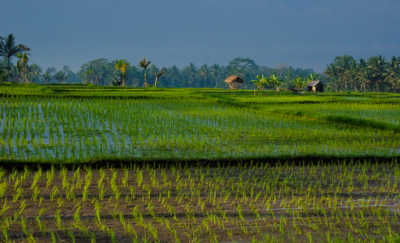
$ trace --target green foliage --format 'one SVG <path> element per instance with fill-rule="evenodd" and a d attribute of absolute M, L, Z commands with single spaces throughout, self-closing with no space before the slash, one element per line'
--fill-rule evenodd
<path fill-rule="evenodd" d="M 268 85 L 268 81 L 266 77 L 265 77 L 263 73 L 262 75 L 257 75 L 255 80 L 251 80 L 251 81 L 257 88 L 257 89 L 261 90 L 265 90 L 263 89 Z"/>
<path fill-rule="evenodd" d="M 193 64 L 180 68 L 173 66 L 160 69 L 153 64 L 148 64 L 148 60 L 146 60 L 146 73 L 139 63 L 139 65 L 129 65 L 126 69 L 126 86 L 135 87 L 144 87 L 144 77 L 145 73 L 147 83 L 154 79 L 154 87 L 157 82 L 157 87 L 186 87 L 201 88 L 208 87 L 212 88 L 217 87 L 221 88 L 225 87 L 224 79 L 233 74 L 239 74 L 245 81 L 242 87 L 250 89 L 254 88 L 254 84 L 250 81 L 255 79 L 258 74 L 262 73 L 267 77 L 274 73 L 282 83 L 281 87 L 289 87 L 289 81 L 298 76 L 305 78 L 314 71 L 307 69 L 288 67 L 271 68 L 257 65 L 252 59 L 235 58 L 227 65 L 203 65 L 199 67 Z M 66 72 L 69 77 L 63 81 L 69 83 L 78 83 L 108 86 L 115 85 L 120 86 L 121 82 L 121 72 L 115 69 L 115 61 L 110 61 L 104 58 L 100 58 L 91 61 L 82 65 L 80 69 L 76 74 L 67 67 L 62 68 L 61 71 Z M 54 74 L 59 71 L 54 68 L 48 68 L 44 73 L 38 72 L 30 81 L 38 83 L 50 83 L 55 80 Z M 12 64 L 12 68 L 16 69 Z"/>
<path fill-rule="evenodd" d="M 358 63 L 353 57 L 345 55 L 345 56 L 335 58 L 333 63 L 329 65 L 325 71 L 325 75 L 327 76 L 330 89 L 336 91 L 373 91 L 378 92 L 383 91 L 400 92 L 400 57 L 394 57 L 389 61 L 385 60 L 385 58 L 381 56 L 376 56 L 370 57 L 367 61 L 361 58 Z"/>
<path fill-rule="evenodd" d="M 123 87 L 126 85 L 126 74 L 128 67 L 129 69 L 130 63 L 128 62 L 124 59 L 119 59 L 121 60 L 116 60 L 114 66 L 115 68 L 119 74 L 119 79 L 117 79 L 114 83 L 115 85 L 119 85 Z"/>
<path fill-rule="evenodd" d="M 297 77 L 293 80 L 293 84 L 297 91 L 298 89 L 299 91 L 304 89 L 306 86 L 307 85 L 307 81 L 306 81 L 301 77 Z"/>
<path fill-rule="evenodd" d="M 279 91 L 280 89 L 280 85 L 281 87 L 282 81 L 274 74 L 273 74 L 268 78 L 268 82 L 269 86 L 275 89 L 277 90 L 275 91 Z"/>
<path fill-rule="evenodd" d="M 68 77 L 66 73 L 63 71 L 62 70 L 58 71 L 54 76 L 54 80 L 55 79 L 60 83 L 64 83 L 65 81 Z"/>
<path fill-rule="evenodd" d="M 143 69 L 144 81 L 144 87 L 146 88 L 148 86 L 147 79 L 147 70 L 151 63 L 151 61 L 147 60 L 145 59 L 147 58 L 143 58 L 139 63 L 139 66 Z"/>
<path fill-rule="evenodd" d="M 10 79 L 12 74 L 11 59 L 19 53 L 24 50 L 28 50 L 30 49 L 21 44 L 16 44 L 14 34 L 10 34 L 6 37 L 1 37 L 0 35 L 0 57 L 4 57 L 6 59 L 7 65 L 7 81 L 11 81 Z"/>
<path fill-rule="evenodd" d="M 7 79 L 7 65 L 5 59 L 6 58 L 1 58 L 0 61 L 0 82 L 5 82 Z"/>

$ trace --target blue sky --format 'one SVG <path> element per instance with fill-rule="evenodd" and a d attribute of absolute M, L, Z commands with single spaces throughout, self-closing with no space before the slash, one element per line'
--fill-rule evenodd
<path fill-rule="evenodd" d="M 268 66 L 289 65 L 314 69 L 320 71 L 338 55 L 349 54 L 358 58 L 376 55 L 393 56 L 400 56 L 400 0 L 337 0 L 333 1 L 319 0 L 205 0 L 198 1 L 188 0 L 149 0 L 145 1 L 127 0 L 9 0 L 2 3 L 2 12 L 0 16 L 0 35 L 15 34 L 18 42 L 30 46 L 32 50 L 32 61 L 46 67 L 68 65 L 76 70 L 84 63 L 95 58 L 105 57 L 110 59 L 123 58 L 135 63 L 145 56 L 159 66 L 169 66 L 174 64 L 182 66 L 192 62 L 197 65 L 218 63 L 225 64 L 233 58 L 239 56 L 252 58 L 259 64 Z"/>

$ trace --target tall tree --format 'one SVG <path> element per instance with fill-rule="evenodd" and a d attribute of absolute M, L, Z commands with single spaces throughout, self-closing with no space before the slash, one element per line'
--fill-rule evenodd
<path fill-rule="evenodd" d="M 165 74 L 166 72 L 166 68 L 162 68 L 160 71 L 156 72 L 154 72 L 155 79 L 154 83 L 154 87 L 157 88 L 157 84 L 159 80 L 159 78 Z"/>
<path fill-rule="evenodd" d="M 56 69 L 53 67 L 49 67 L 49 69 L 48 67 L 43 75 L 43 81 L 44 83 L 48 83 L 52 80 L 55 73 L 56 73 Z"/>
<path fill-rule="evenodd" d="M 40 66 L 36 64 L 33 64 L 28 66 L 28 80 L 30 80 L 32 82 L 40 82 L 41 80 L 42 74 L 42 70 Z"/>
<path fill-rule="evenodd" d="M 189 65 L 183 68 L 182 73 L 182 74 L 185 78 L 186 85 L 185 83 L 184 86 L 189 87 L 197 87 L 197 77 L 198 71 L 196 66 L 192 63 L 189 64 Z"/>
<path fill-rule="evenodd" d="M 67 81 L 68 77 L 66 73 L 63 71 L 61 70 L 59 71 L 54 75 L 54 79 L 55 79 L 60 83 L 64 83 L 66 79 Z"/>
<path fill-rule="evenodd" d="M 236 75 L 240 77 L 246 81 L 246 80 L 250 80 L 259 72 L 258 68 L 256 64 L 253 60 L 249 58 L 245 58 L 237 57 L 230 61 L 227 67 L 229 74 Z M 244 87 L 247 87 L 247 84 L 245 82 Z"/>
<path fill-rule="evenodd" d="M 15 38 L 13 34 L 9 34 L 6 38 L 2 37 L 0 37 L 0 56 L 2 56 L 6 58 L 7 62 L 7 79 L 9 80 L 11 72 L 11 61 L 12 57 L 16 56 L 22 49 L 27 48 L 27 47 L 21 44 L 17 45 L 15 41 Z"/>
<path fill-rule="evenodd" d="M 370 80 L 369 82 L 368 75 L 367 64 L 365 60 L 361 58 L 358 65 L 356 76 L 357 81 L 359 82 L 360 90 L 360 91 L 366 92 L 369 88 Z"/>
<path fill-rule="evenodd" d="M 199 75 L 201 79 L 202 84 L 199 86 L 203 87 L 207 87 L 207 86 L 209 87 L 208 83 L 210 82 L 210 71 L 207 65 L 202 65 L 198 71 L 199 73 Z"/>
<path fill-rule="evenodd" d="M 150 60 L 146 60 L 145 56 L 139 63 L 140 67 L 143 68 L 144 76 L 144 87 L 146 88 L 148 86 L 147 79 L 147 70 L 149 66 L 151 63 L 151 61 Z"/>
<path fill-rule="evenodd" d="M 17 68 L 20 79 L 26 83 L 30 83 L 30 81 L 28 77 L 28 70 L 29 68 L 28 63 L 29 59 L 28 54 L 26 51 L 22 53 L 21 52 L 17 53 L 17 57 L 18 59 L 17 64 Z"/>
<path fill-rule="evenodd" d="M 82 65 L 80 70 L 77 75 L 83 82 L 98 85 L 107 85 L 112 83 L 114 77 L 115 64 L 113 64 L 106 59 L 104 58 L 100 58 L 91 61 Z"/>
<path fill-rule="evenodd" d="M 0 58 L 0 81 L 5 81 L 7 77 L 7 66 L 5 58 Z"/>
<path fill-rule="evenodd" d="M 393 57 L 391 61 L 386 61 L 383 56 L 371 56 L 368 60 L 360 59 L 358 63 L 354 58 L 348 56 L 341 57 L 336 57 L 333 63 L 328 66 L 325 72 L 330 86 L 334 88 L 335 91 L 373 91 L 377 92 L 384 91 L 398 91 L 397 86 L 400 79 L 400 63 L 399 58 Z"/>
<path fill-rule="evenodd" d="M 213 79 L 215 83 L 215 88 L 219 87 L 218 86 L 219 80 L 220 79 L 218 75 L 220 72 L 220 66 L 216 64 L 215 64 L 211 66 L 210 71 L 210 75 L 211 79 Z"/>
<path fill-rule="evenodd" d="M 368 75 L 371 82 L 372 87 L 376 92 L 383 91 L 384 89 L 384 82 L 386 74 L 386 64 L 387 66 L 385 59 L 381 56 L 376 56 L 368 59 Z"/>
<path fill-rule="evenodd" d="M 115 63 L 115 68 L 120 74 L 120 84 L 123 88 L 126 84 L 126 74 L 127 68 L 128 68 L 130 64 L 124 59 L 120 59 L 122 60 L 117 60 Z"/>
<path fill-rule="evenodd" d="M 390 63 L 388 63 L 387 68 L 385 80 L 385 83 L 394 91 L 399 92 L 400 90 L 400 58 L 394 57 L 392 57 L 392 59 Z"/>

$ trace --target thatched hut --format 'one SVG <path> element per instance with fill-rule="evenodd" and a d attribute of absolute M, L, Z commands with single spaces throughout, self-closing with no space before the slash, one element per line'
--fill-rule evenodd
<path fill-rule="evenodd" d="M 310 81 L 307 85 L 307 89 L 308 91 L 317 92 L 323 92 L 324 90 L 323 83 L 319 80 L 312 80 L 314 81 Z"/>
<path fill-rule="evenodd" d="M 240 84 L 244 83 L 243 79 L 238 76 L 234 75 L 227 77 L 224 82 L 227 83 L 230 89 L 236 89 L 240 88 Z"/>

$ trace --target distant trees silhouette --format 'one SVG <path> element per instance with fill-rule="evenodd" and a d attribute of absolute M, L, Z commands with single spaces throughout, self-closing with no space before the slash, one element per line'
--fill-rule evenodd
<path fill-rule="evenodd" d="M 346 55 L 337 57 L 326 68 L 323 74 L 317 74 L 311 69 L 294 68 L 290 66 L 284 66 L 277 68 L 272 68 L 258 65 L 250 58 L 236 57 L 226 65 L 215 64 L 211 65 L 203 65 L 199 67 L 192 63 L 181 68 L 173 66 L 160 69 L 144 57 L 137 66 L 131 65 L 124 59 L 110 61 L 104 58 L 96 59 L 82 65 L 79 71 L 73 72 L 67 65 L 60 69 L 50 67 L 43 73 L 41 67 L 35 64 L 29 64 L 30 50 L 27 46 L 16 43 L 14 35 L 10 34 L 5 37 L 0 37 L 0 81 L 5 81 L 47 83 L 57 82 L 74 83 L 88 83 L 96 85 L 117 85 L 135 87 L 148 86 L 148 80 L 154 80 L 154 87 L 179 87 L 208 88 L 222 88 L 228 86 L 223 80 L 232 75 L 236 75 L 242 78 L 245 82 L 240 86 L 247 89 L 260 88 L 261 74 L 268 78 L 268 82 L 263 86 L 277 89 L 284 88 L 299 90 L 305 87 L 305 82 L 311 79 L 321 80 L 325 85 L 327 91 L 373 91 L 378 92 L 383 91 L 400 92 L 400 57 L 392 57 L 389 61 L 382 56 L 373 56 L 367 59 L 356 60 L 352 56 Z M 15 57 L 19 58 L 15 66 L 12 60 Z"/>
<path fill-rule="evenodd" d="M 328 89 L 334 91 L 373 91 L 377 92 L 384 91 L 400 92 L 400 57 L 394 57 L 389 61 L 381 56 L 375 56 L 371 57 L 367 60 L 361 59 L 358 61 L 351 56 L 345 55 L 344 56 L 336 57 L 332 63 L 328 65 L 324 73 L 327 79 Z"/>

